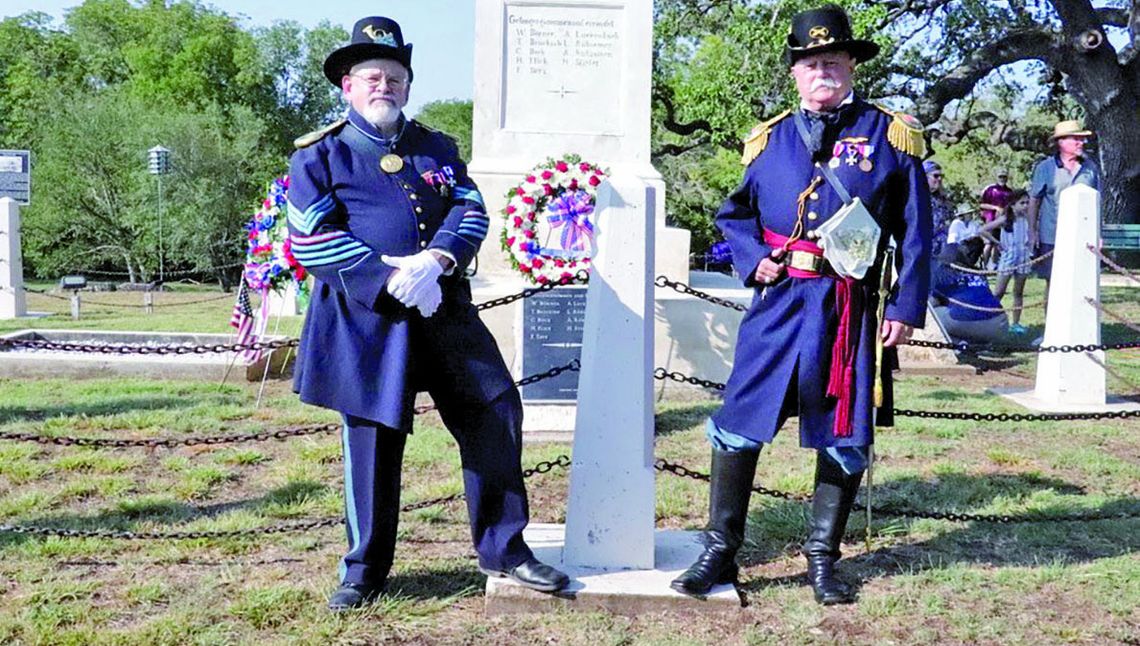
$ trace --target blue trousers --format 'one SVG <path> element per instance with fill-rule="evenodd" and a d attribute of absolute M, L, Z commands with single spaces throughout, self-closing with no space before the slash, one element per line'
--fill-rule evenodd
<path fill-rule="evenodd" d="M 521 533 L 529 521 L 528 502 L 520 465 L 522 444 L 521 438 L 522 406 L 518 391 L 512 387 L 492 402 L 481 404 L 454 404 L 444 397 L 436 398 L 437 407 L 446 426 L 459 445 L 472 540 L 482 568 L 494 570 L 509 570 L 533 556 Z M 400 504 L 401 467 L 406 437 L 405 432 L 345 414 L 343 437 L 345 477 L 346 523 L 349 547 L 340 567 L 340 582 L 379 585 L 386 579 L 393 562 Z"/>

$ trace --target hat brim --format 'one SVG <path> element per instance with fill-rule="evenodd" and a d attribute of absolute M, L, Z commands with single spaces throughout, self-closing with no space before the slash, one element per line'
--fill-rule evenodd
<path fill-rule="evenodd" d="M 857 39 L 843 41 L 837 41 L 823 45 L 804 47 L 793 47 L 786 44 L 785 57 L 787 64 L 791 65 L 803 58 L 832 51 L 845 51 L 853 57 L 857 63 L 862 63 L 872 59 L 880 53 L 880 46 L 872 41 Z"/>
<path fill-rule="evenodd" d="M 326 59 L 323 65 L 323 72 L 327 79 L 335 86 L 340 88 L 342 77 L 356 64 L 363 61 L 375 59 L 390 59 L 398 62 L 408 69 L 410 78 L 412 72 L 410 63 L 411 53 L 411 44 L 401 48 L 372 43 L 354 43 L 333 51 Z"/>
<path fill-rule="evenodd" d="M 1086 130 L 1082 130 L 1080 131 L 1064 133 L 1054 133 L 1050 139 L 1053 140 L 1059 139 L 1065 137 L 1089 137 L 1093 136 L 1093 132 Z"/>

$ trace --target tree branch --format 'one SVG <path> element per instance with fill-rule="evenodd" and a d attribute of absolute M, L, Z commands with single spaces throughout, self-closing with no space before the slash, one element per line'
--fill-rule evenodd
<path fill-rule="evenodd" d="M 1103 25 L 1121 28 L 1127 28 L 1129 25 L 1129 10 L 1121 8 L 1105 7 L 1096 9 L 1096 12 L 1100 19 Z"/>
<path fill-rule="evenodd" d="M 974 50 L 963 62 L 917 96 L 913 98 L 916 105 L 915 116 L 924 123 L 932 123 L 938 119 L 944 107 L 952 101 L 966 96 L 981 79 L 999 67 L 1022 60 L 1035 59 L 1054 64 L 1060 56 L 1056 36 L 1041 30 L 1025 30 L 1009 33 L 1007 37 Z"/>
<path fill-rule="evenodd" d="M 658 84 L 658 88 L 654 93 L 654 98 L 659 101 L 665 109 L 666 114 L 662 125 L 669 131 L 682 136 L 688 136 L 698 132 L 713 133 L 713 128 L 707 120 L 700 119 L 685 123 L 681 123 L 676 120 L 676 109 L 670 94 L 663 89 L 664 84 Z"/>

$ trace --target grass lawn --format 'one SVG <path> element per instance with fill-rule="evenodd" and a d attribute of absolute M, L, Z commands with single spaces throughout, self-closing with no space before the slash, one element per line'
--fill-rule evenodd
<path fill-rule="evenodd" d="M 813 602 L 799 551 L 808 510 L 800 503 L 754 497 L 743 560 L 741 590 L 748 606 L 729 619 L 692 612 L 627 617 L 567 612 L 487 619 L 482 615 L 482 587 L 461 502 L 404 514 L 389 594 L 367 611 L 334 617 L 323 608 L 345 540 L 342 527 L 252 539 L 154 541 L 42 538 L 0 532 L 0 644 L 433 644 L 913 644 L 1140 644 L 1140 520 L 1008 525 L 875 518 L 870 551 L 864 545 L 864 519 L 852 518 L 840 573 L 861 586 L 861 601 L 852 607 L 821 608 Z M 125 530 L 226 530 L 337 516 L 342 513 L 340 446 L 335 434 L 235 446 L 110 450 L 0 442 L 0 523 Z M 1111 511 L 1140 510 L 1140 421 L 987 424 L 905 418 L 877 436 L 876 503 L 980 513 Z M 254 409 L 257 384 L 127 379 L 6 379 L 0 374 L 0 431 L 131 438 L 233 433 L 337 421 L 336 414 L 299 404 L 286 381 L 270 382 L 262 408 Z M 986 372 L 975 377 L 905 377 L 897 384 L 899 408 L 1018 413 L 1017 407 L 985 392 L 985 387 L 1032 384 L 1033 355 L 978 358 Z M 225 299 L 142 314 L 138 309 L 90 306 L 78 323 L 66 317 L 68 302 L 31 294 L 29 309 L 62 313 L 32 322 L 35 327 L 225 332 L 232 301 Z M 714 394 L 670 383 L 658 403 L 656 455 L 707 472 L 709 451 L 701 433 L 705 417 L 719 405 Z M 433 413 L 419 417 L 405 460 L 405 503 L 461 491 L 455 444 Z M 699 528 L 707 512 L 707 484 L 663 474 L 657 480 L 658 527 Z M 808 493 L 814 455 L 798 448 L 791 425 L 761 461 L 756 481 L 769 487 Z M 569 472 L 558 470 L 528 479 L 535 522 L 564 522 Z M 1140 379 L 1140 351 L 1109 352 L 1111 393 L 1135 396 Z M 1102 299 L 1133 321 L 1140 320 L 1136 289 L 1107 288 Z M 569 452 L 567 445 L 527 445 L 524 467 Z M 188 289 L 158 295 L 158 302 L 200 300 L 219 293 Z M 1106 321 L 1105 342 L 1140 338 L 1140 334 Z M 90 294 L 91 301 L 141 303 L 140 294 Z M 1043 316 L 1032 310 L 1022 320 L 1038 336 Z M 1027 303 L 1040 300 L 1040 282 L 1031 280 Z M 281 334 L 296 335 L 299 322 L 283 324 Z M 29 325 L 0 321 L 0 332 Z"/>

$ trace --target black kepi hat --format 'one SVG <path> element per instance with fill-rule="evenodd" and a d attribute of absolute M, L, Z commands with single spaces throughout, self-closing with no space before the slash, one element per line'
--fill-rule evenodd
<path fill-rule="evenodd" d="M 869 60 L 879 53 L 881 47 L 872 41 L 853 38 L 852 31 L 847 13 L 838 5 L 828 4 L 818 8 L 795 14 L 792 19 L 791 33 L 787 37 L 785 56 L 786 62 L 790 65 L 807 56 L 833 51 L 846 51 L 859 63 Z"/>
<path fill-rule="evenodd" d="M 412 44 L 405 44 L 399 24 L 390 18 L 382 17 L 367 17 L 355 22 L 350 43 L 332 52 L 326 59 L 323 66 L 324 75 L 333 85 L 340 87 L 342 77 L 357 63 L 373 59 L 390 59 L 398 62 L 408 69 L 410 81 L 412 73 L 411 64 Z"/>

